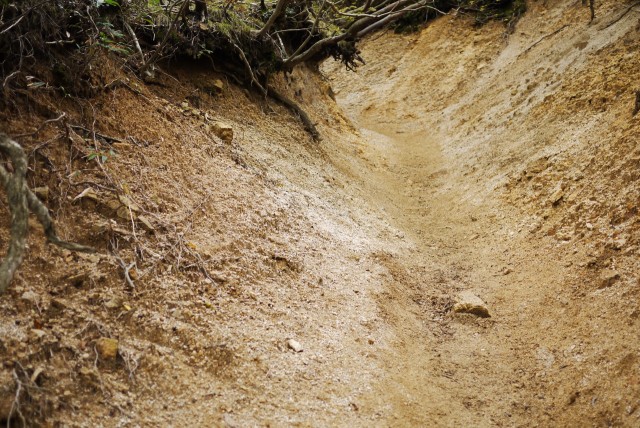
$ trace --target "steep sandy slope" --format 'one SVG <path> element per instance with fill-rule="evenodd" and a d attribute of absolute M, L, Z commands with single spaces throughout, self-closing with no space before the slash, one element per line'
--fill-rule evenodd
<path fill-rule="evenodd" d="M 10 135 L 33 132 L 41 122 L 66 111 L 68 122 L 53 123 L 35 137 L 18 138 L 31 155 L 30 187 L 49 187 L 48 201 L 64 237 L 97 246 L 99 255 L 77 255 L 44 245 L 39 225 L 32 224 L 29 253 L 8 293 L 1 298 L 0 345 L 0 421 L 11 415 L 14 423 L 84 426 L 242 426 L 337 425 L 369 420 L 376 412 L 358 413 L 358 397 L 371 390 L 381 370 L 379 356 L 393 337 L 369 292 L 384 288 L 385 268 L 377 263 L 375 255 L 387 246 L 383 238 L 399 234 L 338 167 L 332 163 L 326 147 L 313 143 L 295 118 L 281 107 L 250 96 L 245 90 L 226 84 L 222 95 L 209 94 L 216 78 L 207 64 L 173 65 L 157 85 L 145 86 L 114 71 L 107 61 L 95 81 L 105 85 L 119 79 L 123 84 L 92 99 L 51 99 L 33 90 L 31 103 L 3 113 Z M 303 85 L 305 100 L 327 110 L 315 111 L 356 140 L 356 136 L 326 94 L 328 86 L 315 74 L 303 69 L 281 85 L 292 94 Z M 234 127 L 234 142 L 224 143 L 210 128 L 219 119 Z M 112 361 L 99 349 L 105 338 L 118 340 L 118 356 Z M 118 260 L 109 253 L 117 253 L 126 265 L 137 263 L 131 272 L 135 289 L 127 284 Z M 290 338 L 302 344 L 302 353 L 289 349 Z M 352 148 L 342 148 L 330 156 L 348 157 Z M 92 153 L 108 158 L 99 165 Z M 7 243 L 8 230 L 2 229 L 2 242 Z M 69 126 L 84 123 L 88 130 Z M 142 214 L 153 229 L 138 218 Z M 93 139 L 91 126 L 99 133 Z"/>
<path fill-rule="evenodd" d="M 370 160 L 370 190 L 415 245 L 415 250 L 390 263 L 399 283 L 379 298 L 400 336 L 397 355 L 387 361 L 388 378 L 380 390 L 394 393 L 395 401 L 379 394 L 378 406 L 386 406 L 402 425 L 479 426 L 637 426 L 639 400 L 638 289 L 640 285 L 638 251 L 639 158 L 637 118 L 632 117 L 638 73 L 638 17 L 632 3 L 603 2 L 592 25 L 578 2 L 560 1 L 533 4 L 510 36 L 498 25 L 474 29 L 461 18 L 450 17 L 437 21 L 418 35 L 373 37 L 362 51 L 370 63 L 356 74 L 341 72 L 333 64 L 325 70 L 333 79 L 339 102 L 363 129 L 363 136 L 371 142 L 362 156 Z M 434 302 L 450 302 L 456 290 L 471 290 L 487 301 L 493 317 L 487 320 L 433 316 Z M 414 302 L 398 306 L 394 301 L 405 297 Z"/>

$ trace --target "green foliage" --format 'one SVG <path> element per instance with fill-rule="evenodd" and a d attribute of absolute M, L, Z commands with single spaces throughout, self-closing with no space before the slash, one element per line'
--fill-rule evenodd
<path fill-rule="evenodd" d="M 108 151 L 104 151 L 98 150 L 92 151 L 85 157 L 87 161 L 95 160 L 100 163 L 102 164 L 106 163 L 109 159 L 111 157 L 117 156 L 113 149 L 109 149 Z"/>
<path fill-rule="evenodd" d="M 459 2 L 461 8 L 474 14 L 478 23 L 484 23 L 490 20 L 501 20 L 507 22 L 519 18 L 526 9 L 526 0 L 464 0 Z"/>
<path fill-rule="evenodd" d="M 226 67 L 236 77 L 247 82 L 265 81 L 270 73 L 289 70 L 299 62 L 313 62 L 333 57 L 353 69 L 361 60 L 356 44 L 365 29 L 375 28 L 374 22 L 390 16 L 388 7 L 408 8 L 423 5 L 416 10 L 404 10 L 405 14 L 393 24 L 397 31 L 413 31 L 440 13 L 454 9 L 473 16 L 479 24 L 494 19 L 512 23 L 525 9 L 525 0 L 432 0 L 426 4 L 399 3 L 394 5 L 392 1 L 336 0 L 330 3 L 319 0 L 290 0 L 275 19 L 271 20 L 278 0 L 270 0 L 263 9 L 258 2 L 249 3 L 232 0 L 207 0 L 208 18 L 197 17 L 191 0 L 178 0 L 167 3 L 161 0 L 20 0 L 0 0 L 0 4 L 9 3 L 10 7 L 4 8 L 0 30 L 0 81 L 18 70 L 27 75 L 36 71 L 25 69 L 41 61 L 51 65 L 49 78 L 40 75 L 39 79 L 71 95 L 86 95 L 101 89 L 92 83 L 89 70 L 94 70 L 101 50 L 105 50 L 132 69 L 145 72 L 160 60 L 180 56 L 215 59 L 216 66 Z M 9 85 L 19 86 L 17 77 Z M 365 4 L 369 4 L 367 14 L 363 16 Z M 267 21 L 270 27 L 261 31 Z M 331 43 L 317 43 L 329 39 Z"/>
<path fill-rule="evenodd" d="M 124 34 L 120 31 L 114 28 L 112 24 L 108 22 L 102 22 L 97 25 L 101 29 L 97 43 L 100 46 L 112 52 L 124 55 L 129 55 L 131 51 L 126 43 Z"/>
<path fill-rule="evenodd" d="M 526 10 L 526 0 L 435 0 L 433 6 L 436 9 L 443 12 L 447 12 L 456 9 L 462 13 L 473 16 L 477 24 L 483 24 L 489 21 L 496 20 L 511 24 L 516 21 Z M 430 8 L 425 11 L 418 11 L 410 13 L 401 18 L 394 26 L 395 31 L 400 33 L 416 31 L 426 22 L 434 18 L 439 14 Z"/>

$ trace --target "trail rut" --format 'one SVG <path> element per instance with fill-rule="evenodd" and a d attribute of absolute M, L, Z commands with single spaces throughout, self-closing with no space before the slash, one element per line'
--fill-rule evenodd
<path fill-rule="evenodd" d="M 534 7 L 506 43 L 498 26 L 478 30 L 451 26 L 455 18 L 442 19 L 416 36 L 382 36 L 367 43 L 363 55 L 375 58 L 375 64 L 355 76 L 332 69 L 338 102 L 360 129 L 367 146 L 362 152 L 368 193 L 381 206 L 409 244 L 401 254 L 384 258 L 384 262 L 395 280 L 377 301 L 393 326 L 398 337 L 385 361 L 386 375 L 370 398 L 372 407 L 388 409 L 389 425 L 414 426 L 477 426 L 634 425 L 635 401 L 620 388 L 601 385 L 595 379 L 610 376 L 605 361 L 594 356 L 613 351 L 605 360 L 637 359 L 637 346 L 628 342 L 626 333 L 601 339 L 608 327 L 592 324 L 592 317 L 600 318 L 605 326 L 620 323 L 605 307 L 612 302 L 584 301 L 592 275 L 580 269 L 592 243 L 537 233 L 541 222 L 564 208 L 545 198 L 539 202 L 547 211 L 540 217 L 530 215 L 522 206 L 514 179 L 529 160 L 590 142 L 589 135 L 579 134 L 583 125 L 563 123 L 561 117 L 533 125 L 534 112 L 549 108 L 548 99 L 576 75 L 602 72 L 594 69 L 593 58 L 606 52 L 629 32 L 629 22 L 604 34 L 587 27 L 559 40 L 533 40 L 530 34 L 542 34 L 579 17 L 580 10 L 565 3 L 548 8 Z M 488 301 L 492 317 L 485 320 L 448 312 L 458 291 L 469 290 Z M 546 51 L 548 56 L 525 58 L 534 48 Z M 590 117 L 591 126 L 604 126 L 608 119 Z M 615 18 L 618 8 L 612 7 L 600 22 Z M 574 139 L 548 133 L 553 129 L 572 135 Z M 618 372 L 617 376 L 634 378 L 635 374 Z M 581 51 L 589 44 L 591 54 Z"/>

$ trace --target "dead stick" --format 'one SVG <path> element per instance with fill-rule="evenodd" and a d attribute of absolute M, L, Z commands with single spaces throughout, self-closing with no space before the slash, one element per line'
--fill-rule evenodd
<path fill-rule="evenodd" d="M 132 280 L 129 273 L 131 269 L 135 266 L 135 262 L 133 262 L 127 266 L 125 262 L 118 256 L 114 256 L 116 260 L 123 270 L 125 279 L 130 288 L 135 290 L 135 285 Z"/>
<path fill-rule="evenodd" d="M 16 138 L 21 137 L 30 136 L 34 137 L 42 131 L 47 124 L 57 122 L 61 120 L 66 116 L 66 112 L 61 113 L 57 118 L 51 119 L 45 121 L 32 133 L 28 133 L 20 134 L 15 136 Z"/>

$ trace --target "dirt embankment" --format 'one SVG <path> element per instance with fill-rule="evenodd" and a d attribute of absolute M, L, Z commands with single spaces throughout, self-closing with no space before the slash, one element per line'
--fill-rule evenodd
<path fill-rule="evenodd" d="M 331 162 L 329 150 L 312 142 L 295 118 L 277 104 L 267 103 L 226 82 L 221 94 L 209 94 L 217 79 L 205 65 L 174 66 L 160 84 L 146 87 L 115 72 L 98 77 L 105 85 L 117 78 L 125 82 L 95 99 L 52 100 L 35 92 L 29 105 L 3 114 L 12 135 L 34 131 L 44 119 L 67 111 L 67 123 L 53 123 L 35 138 L 21 138 L 33 162 L 29 186 L 49 188 L 47 198 L 64 237 L 98 247 L 99 255 L 77 255 L 44 245 L 37 223 L 31 229 L 29 254 L 1 305 L 2 416 L 34 423 L 41 422 L 91 426 L 135 423 L 145 425 L 284 425 L 313 422 L 324 425 L 358 418 L 356 397 L 371 388 L 378 365 L 376 356 L 391 338 L 368 295 L 369 289 L 383 286 L 374 254 L 382 245 L 369 237 L 369 228 L 391 235 L 389 224 L 360 202 L 364 196 L 342 190 L 351 180 Z M 304 100 L 321 106 L 315 112 L 324 124 L 351 129 L 327 97 L 328 85 L 309 71 L 300 71 L 283 84 L 292 96 L 302 88 Z M 214 133 L 215 123 L 221 120 L 234 129 L 233 142 L 224 142 Z M 119 341 L 115 361 L 102 354 L 104 338 Z M 130 269 L 134 289 L 125 281 L 119 261 L 110 254 L 116 254 Z M 287 345 L 290 338 L 302 344 L 304 351 L 296 354 Z M 8 242 L 5 228 L 1 241 Z"/>
<path fill-rule="evenodd" d="M 65 237 L 97 246 L 99 256 L 75 255 L 43 245 L 38 225 L 32 226 L 29 254 L 10 290 L 0 301 L 0 412 L 0 416 L 54 425 L 341 426 L 636 426 L 640 414 L 638 232 L 639 176 L 638 119 L 631 116 L 639 67 L 636 11 L 613 1 L 599 3 L 596 20 L 589 25 L 587 10 L 569 1 L 534 3 L 509 37 L 497 23 L 476 29 L 462 17 L 445 17 L 412 36 L 376 35 L 362 47 L 369 64 L 353 74 L 326 63 L 338 104 L 334 104 L 328 82 L 309 70 L 299 70 L 279 85 L 309 110 L 325 138 L 320 144 L 311 142 L 296 120 L 280 106 L 259 100 L 229 83 L 217 94 L 215 78 L 204 65 L 175 66 L 153 87 L 131 80 L 91 100 L 53 100 L 33 89 L 29 104 L 18 101 L 2 115 L 12 135 L 34 131 L 42 121 L 67 111 L 68 122 L 51 124 L 35 137 L 21 137 L 31 160 L 30 187 L 41 187 Z M 483 319 L 450 313 L 458 291 L 469 290 L 486 300 L 492 318 Z M 225 121 L 235 132 L 231 144 L 215 136 L 215 121 Z M 104 66 L 95 77 L 105 85 L 124 77 Z M 112 361 L 104 351 L 104 338 L 117 339 L 118 353 Z M 115 253 L 132 269 L 133 288 L 125 281 Z"/>

